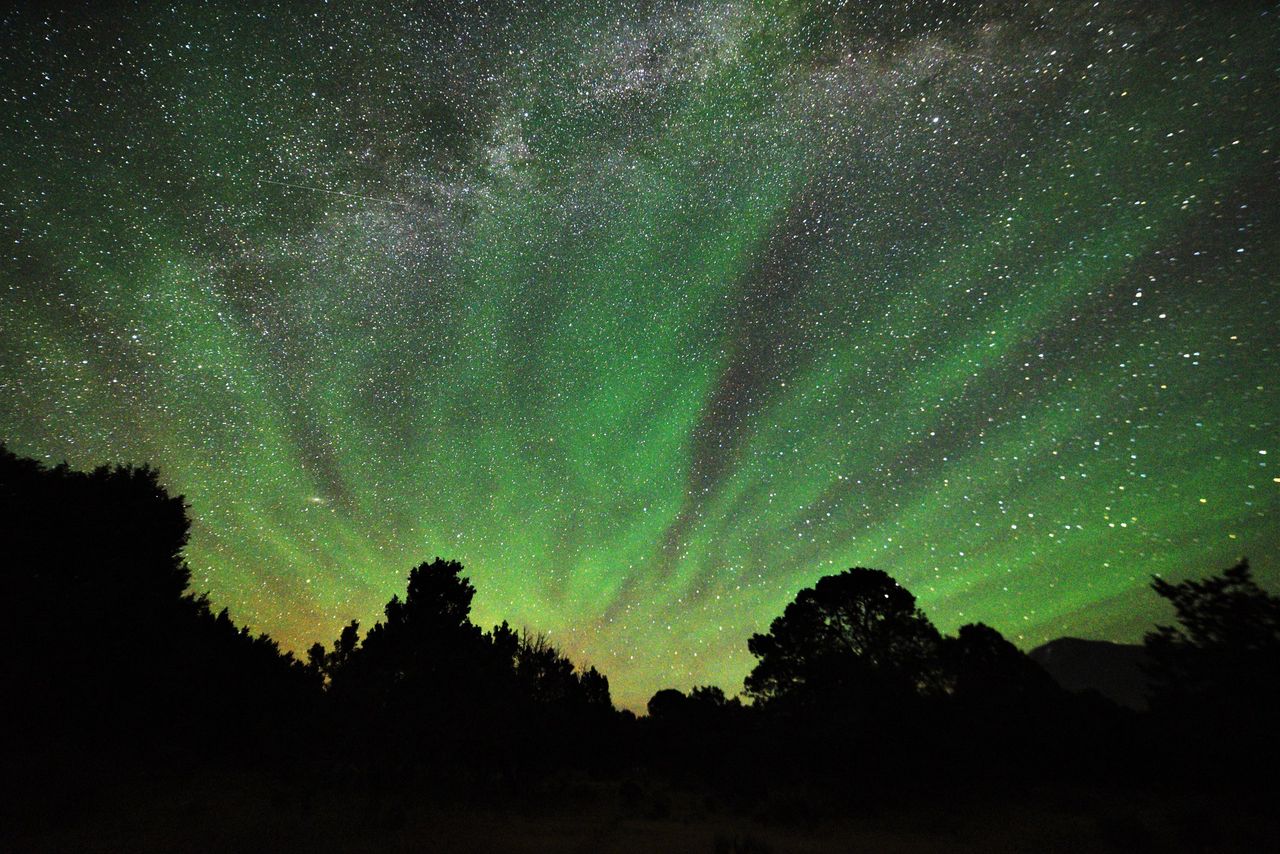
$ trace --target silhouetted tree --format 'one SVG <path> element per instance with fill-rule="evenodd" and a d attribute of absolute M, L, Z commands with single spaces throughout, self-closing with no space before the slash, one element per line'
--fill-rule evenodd
<path fill-rule="evenodd" d="M 638 729 L 642 744 L 641 757 L 654 768 L 664 773 L 684 778 L 690 777 L 716 784 L 741 781 L 747 766 L 759 758 L 760 750 L 747 731 L 748 712 L 737 698 L 728 699 L 720 688 L 713 686 L 695 686 L 688 694 L 673 688 L 658 690 L 647 703 L 648 717 L 642 720 Z"/>
<path fill-rule="evenodd" d="M 348 664 L 360 641 L 359 634 L 359 621 L 353 619 L 344 628 L 334 643 L 332 650 L 327 650 L 322 643 L 316 642 L 307 650 L 307 663 L 310 668 L 321 675 L 328 682 Z"/>
<path fill-rule="evenodd" d="M 931 723 L 917 735 L 939 767 L 940 774 L 949 762 L 972 783 L 976 777 L 997 780 L 1013 774 L 1037 773 L 1047 764 L 1052 765 L 1059 757 L 1080 753 L 1081 727 L 1089 710 L 1065 694 L 1050 675 L 1038 664 L 991 627 L 980 623 L 961 626 L 956 635 L 943 638 L 940 650 L 946 697 L 934 707 Z M 1053 732 L 1053 739 L 1046 739 L 1046 732 Z"/>
<path fill-rule="evenodd" d="M 516 673 L 525 695 L 534 702 L 552 706 L 566 706 L 582 700 L 581 685 L 573 663 L 556 649 L 544 635 L 524 632 L 516 648 L 515 661 Z"/>
<path fill-rule="evenodd" d="M 438 559 L 411 570 L 404 600 L 394 595 L 385 608 L 385 616 L 359 643 L 357 622 L 346 627 L 330 653 L 317 644 L 309 655 L 330 681 L 330 694 L 339 721 L 366 728 L 365 742 L 352 748 L 405 771 L 419 765 L 476 775 L 499 774 L 510 781 L 549 764 L 572 762 L 603 752 L 598 740 L 614 715 L 607 679 L 593 668 L 581 671 L 543 635 L 516 632 L 505 621 L 486 634 L 470 621 L 470 608 L 475 591 L 458 562 Z"/>
<path fill-rule="evenodd" d="M 589 706 L 612 711 L 613 707 L 608 678 L 593 666 L 589 666 L 586 671 L 581 672 L 579 676 L 584 702 Z"/>
<path fill-rule="evenodd" d="M 1178 626 L 1162 625 L 1144 637 L 1153 685 L 1153 709 L 1193 716 L 1225 711 L 1231 715 L 1234 725 L 1261 726 L 1274 721 L 1280 709 L 1280 598 L 1260 588 L 1254 581 L 1248 562 L 1244 560 L 1220 574 L 1204 579 L 1172 583 L 1154 577 L 1151 588 L 1174 607 Z"/>
<path fill-rule="evenodd" d="M 692 688 L 689 697 L 691 703 L 700 708 L 715 709 L 740 708 L 742 703 L 736 698 L 727 698 L 723 690 L 717 686 L 707 685 L 709 686 L 696 686 Z"/>
<path fill-rule="evenodd" d="M 1000 707 L 1023 706 L 1057 696 L 1060 691 L 1050 675 L 1038 664 L 1007 640 L 996 630 L 982 623 L 963 625 L 955 636 L 943 638 L 941 651 L 948 692 L 957 702 L 989 709 Z"/>
<path fill-rule="evenodd" d="M 765 705 L 780 703 L 845 710 L 854 705 L 864 708 L 900 704 L 903 700 L 938 690 L 940 678 L 938 663 L 940 635 L 916 605 L 914 596 L 883 571 L 855 568 L 822 579 L 812 588 L 803 589 L 771 625 L 768 633 L 752 635 L 747 647 L 759 660 L 746 680 L 746 693 Z"/>
<path fill-rule="evenodd" d="M 716 686 L 694 686 L 688 695 L 676 689 L 661 689 L 648 700 L 647 709 L 650 717 L 656 721 L 695 721 L 711 722 L 723 717 L 726 712 L 740 712 L 743 708 L 739 698 L 728 699 L 722 689 Z"/>
<path fill-rule="evenodd" d="M 0 528 L 5 559 L 0 574 L 0 600 L 10 605 L 9 626 L 13 639 L 0 650 L 0 669 L 15 748 L 26 757 L 39 752 L 82 760 L 85 755 L 116 749 L 138 758 L 153 750 L 224 756 L 285 747 L 293 732 L 303 730 L 310 696 L 319 683 L 312 673 L 268 638 L 234 626 L 226 610 L 214 614 L 207 599 L 186 593 L 190 572 L 182 556 L 190 527 L 183 498 L 168 495 L 154 468 L 121 466 L 77 473 L 64 464 L 50 469 L 0 448 Z"/>
<path fill-rule="evenodd" d="M 688 701 L 688 697 L 682 692 L 677 689 L 668 688 L 657 691 L 650 699 L 647 704 L 648 715 L 655 720 L 670 720 L 680 717 Z"/>
<path fill-rule="evenodd" d="M 373 734 L 390 753 L 391 745 L 400 739 L 408 760 L 417 761 L 430 754 L 440 756 L 464 750 L 480 724 L 479 713 L 489 689 L 498 687 L 490 677 L 503 670 L 490 642 L 469 617 L 474 590 L 458 562 L 436 559 L 410 570 L 405 599 L 393 596 L 384 609 L 385 619 L 375 624 L 357 647 L 358 623 L 349 623 L 325 660 L 332 693 L 342 705 L 344 717 L 368 717 L 378 728 Z"/>

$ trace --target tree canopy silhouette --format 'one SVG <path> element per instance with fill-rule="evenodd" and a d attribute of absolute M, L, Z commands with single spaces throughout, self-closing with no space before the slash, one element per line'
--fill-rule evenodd
<path fill-rule="evenodd" d="M 1216 576 L 1173 583 L 1154 577 L 1151 588 L 1174 607 L 1178 625 L 1161 625 L 1144 637 L 1150 663 L 1149 672 L 1153 681 L 1153 708 L 1193 713 L 1192 708 L 1231 708 L 1232 714 L 1258 723 L 1273 719 L 1280 710 L 1280 598 L 1260 588 L 1254 580 L 1246 559 Z"/>
<path fill-rule="evenodd" d="M 1006 639 L 996 629 L 981 623 L 963 625 L 954 637 L 944 637 L 941 650 L 943 668 L 946 675 L 947 689 L 953 699 L 963 704 L 989 708 L 1001 706 L 1022 706 L 1056 697 L 1061 691 L 1046 670 Z"/>
<path fill-rule="evenodd" d="M 801 590 L 765 634 L 754 634 L 747 647 L 759 660 L 745 681 L 746 693 L 765 705 L 781 702 L 808 705 L 823 704 L 839 706 L 893 703 L 934 690 L 939 686 L 938 659 L 940 635 L 916 604 L 915 597 L 886 573 L 874 569 L 854 568 L 820 579 L 814 587 Z"/>
<path fill-rule="evenodd" d="M 499 767 L 509 776 L 554 754 L 562 760 L 573 752 L 572 741 L 586 745 L 614 713 L 607 679 L 594 668 L 579 669 L 543 635 L 515 631 L 505 622 L 484 633 L 469 617 L 475 591 L 459 562 L 439 558 L 411 569 L 403 601 L 397 594 L 385 605 L 384 616 L 360 642 L 358 621 L 346 625 L 330 651 L 316 643 L 307 654 L 312 667 L 325 675 L 338 719 L 368 725 L 357 748 L 400 774 L 420 766 L 461 768 L 467 765 Z"/>
<path fill-rule="evenodd" d="M 115 466 L 78 473 L 64 464 L 51 468 L 0 448 L 0 526 L 6 558 L 0 576 L 0 600 L 11 604 L 9 618 L 13 641 L 0 650 L 0 676 L 7 691 L 14 744 L 25 756 L 76 757 L 84 751 L 127 745 L 134 752 L 179 746 L 186 752 L 278 743 L 287 725 L 296 732 L 309 693 L 319 686 L 313 675 L 268 637 L 234 626 L 226 610 L 214 615 L 207 598 L 187 593 L 190 572 L 182 555 L 191 525 L 182 496 L 170 496 L 151 467 Z"/>
<path fill-rule="evenodd" d="M 312 662 L 322 662 L 334 693 L 364 707 L 364 713 L 387 713 L 407 723 L 412 717 L 439 718 L 466 718 L 466 709 L 480 702 L 479 695 L 494 687 L 494 671 L 503 671 L 500 655 L 487 635 L 471 622 L 471 602 L 476 590 L 462 574 L 462 563 L 437 559 L 411 568 L 403 600 L 394 594 L 384 609 L 384 619 L 375 624 L 357 648 L 358 622 L 347 625 L 328 654 L 314 647 L 308 655 Z"/>

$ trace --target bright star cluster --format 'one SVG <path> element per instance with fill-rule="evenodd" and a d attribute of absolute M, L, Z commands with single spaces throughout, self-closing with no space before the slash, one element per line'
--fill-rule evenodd
<path fill-rule="evenodd" d="M 659 687 L 715 683 L 735 692 L 750 664 L 745 641 L 818 577 L 856 564 L 884 569 L 909 587 L 941 629 L 984 620 L 1026 647 L 1065 633 L 1132 641 L 1163 614 L 1147 579 L 1209 574 L 1247 554 L 1265 585 L 1280 582 L 1280 317 L 1279 20 L 1273 3 L 749 0 L 442 3 L 184 3 L 7 11 L 0 26 L 0 436 L 14 451 L 79 466 L 146 460 L 193 506 L 192 584 L 243 621 L 299 650 L 357 617 L 369 625 L 415 564 L 438 555 L 463 561 L 477 589 L 477 622 L 527 625 L 610 676 L 616 700 L 636 708 Z"/>

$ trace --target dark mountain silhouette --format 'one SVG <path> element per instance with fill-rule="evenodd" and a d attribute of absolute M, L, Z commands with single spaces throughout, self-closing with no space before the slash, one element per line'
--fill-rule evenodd
<path fill-rule="evenodd" d="M 1143 669 L 1148 656 L 1142 645 L 1126 644 L 1070 637 L 1063 637 L 1048 642 L 1031 650 L 1028 654 L 1030 658 L 1040 664 L 1064 689 L 1072 692 L 1095 691 L 1121 706 L 1140 711 L 1147 710 L 1150 681 Z"/>

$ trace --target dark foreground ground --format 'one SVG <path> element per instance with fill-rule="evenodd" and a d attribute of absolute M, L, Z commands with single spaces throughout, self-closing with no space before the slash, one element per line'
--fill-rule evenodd
<path fill-rule="evenodd" d="M 1138 793 L 1105 787 L 1011 787 L 1012 796 L 959 791 L 882 803 L 855 797 L 826 803 L 803 792 L 765 795 L 748 806 L 727 806 L 716 797 L 655 782 L 565 779 L 487 802 L 447 803 L 438 796 L 380 793 L 315 780 L 298 785 L 251 774 L 223 772 L 184 779 L 131 776 L 129 780 L 71 787 L 16 810 L 12 798 L 0 837 L 0 850 L 23 852 L 138 851 L 405 852 L 687 852 L 757 854 L 768 852 L 1187 852 L 1279 850 L 1280 820 L 1273 795 L 1205 793 Z"/>

